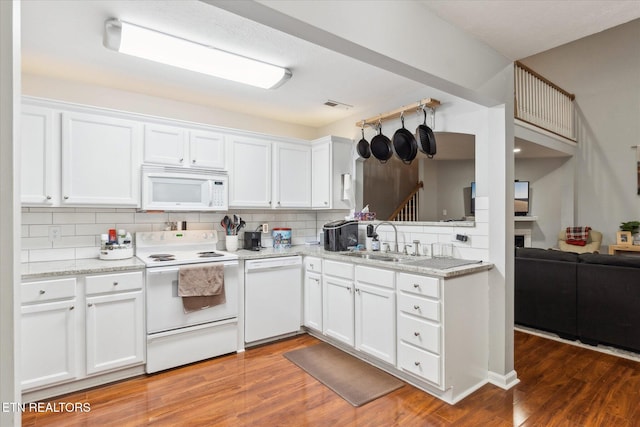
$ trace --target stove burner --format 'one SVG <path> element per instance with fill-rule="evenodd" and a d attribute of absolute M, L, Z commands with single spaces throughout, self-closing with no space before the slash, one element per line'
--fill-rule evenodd
<path fill-rule="evenodd" d="M 223 254 L 220 254 L 213 251 L 207 251 L 205 252 L 198 252 L 199 257 L 203 258 L 216 257 L 223 256 Z"/>

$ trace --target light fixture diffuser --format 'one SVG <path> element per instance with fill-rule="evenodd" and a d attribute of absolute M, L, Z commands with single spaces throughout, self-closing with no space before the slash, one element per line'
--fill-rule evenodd
<path fill-rule="evenodd" d="M 110 19 L 105 22 L 105 29 L 103 43 L 105 47 L 126 54 L 173 66 L 209 75 L 266 89 L 272 89 L 278 87 L 288 80 L 293 74 L 288 69 L 245 57 L 160 32 L 115 19 Z"/>

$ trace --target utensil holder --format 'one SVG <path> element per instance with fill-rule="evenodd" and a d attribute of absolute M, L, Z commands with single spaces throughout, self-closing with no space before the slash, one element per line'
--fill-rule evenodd
<path fill-rule="evenodd" d="M 230 252 L 234 252 L 238 250 L 238 235 L 226 235 L 225 241 L 226 249 L 226 250 Z"/>

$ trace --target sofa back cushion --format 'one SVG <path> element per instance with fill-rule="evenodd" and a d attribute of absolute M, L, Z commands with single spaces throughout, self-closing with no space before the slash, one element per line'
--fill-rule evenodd
<path fill-rule="evenodd" d="M 553 261 L 578 262 L 579 255 L 577 253 L 560 251 L 556 250 L 551 250 L 536 248 L 516 248 L 516 257 L 520 258 L 539 259 Z"/>
<path fill-rule="evenodd" d="M 606 265 L 623 267 L 640 268 L 640 257 L 630 256 L 620 256 L 601 254 L 594 254 L 588 253 L 579 255 L 579 262 L 587 264 L 599 264 Z"/>

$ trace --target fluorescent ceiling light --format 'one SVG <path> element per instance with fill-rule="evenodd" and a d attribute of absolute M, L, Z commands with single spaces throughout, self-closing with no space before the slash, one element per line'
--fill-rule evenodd
<path fill-rule="evenodd" d="M 221 78 L 267 89 L 279 87 L 293 75 L 288 69 L 231 53 L 125 22 L 115 19 L 110 19 L 105 22 L 105 30 L 103 42 L 105 47 L 126 54 L 185 69 Z"/>

